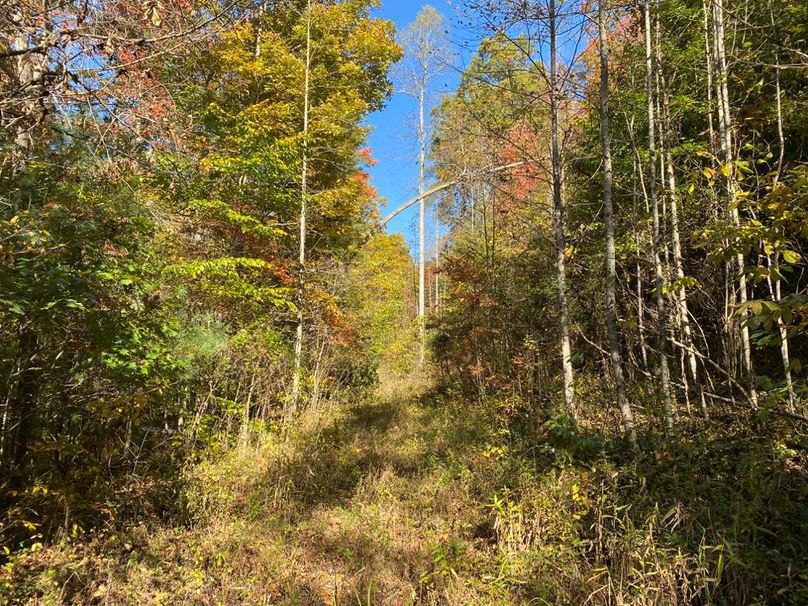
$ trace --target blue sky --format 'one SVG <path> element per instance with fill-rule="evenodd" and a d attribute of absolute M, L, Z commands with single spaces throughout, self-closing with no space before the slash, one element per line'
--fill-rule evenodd
<path fill-rule="evenodd" d="M 417 103 L 410 97 L 398 93 L 393 96 L 384 109 L 371 115 L 368 120 L 372 130 L 368 143 L 378 164 L 369 169 L 373 184 L 388 204 L 382 208 L 382 216 L 416 194 L 417 184 L 417 148 L 415 130 Z M 460 35 L 455 25 L 456 17 L 460 15 L 457 0 L 453 4 L 446 0 L 435 0 L 431 2 L 423 2 L 419 0 L 383 0 L 383 6 L 374 12 L 376 16 L 394 21 L 399 31 L 412 22 L 423 6 L 430 4 L 446 16 L 451 24 L 450 35 L 453 41 Z M 417 206 L 396 218 L 388 227 L 388 231 L 402 233 L 412 244 L 416 236 Z M 437 100 L 440 95 L 456 89 L 459 75 L 457 70 L 450 70 L 433 84 Z M 466 57 L 457 56 L 457 65 L 462 65 Z"/>

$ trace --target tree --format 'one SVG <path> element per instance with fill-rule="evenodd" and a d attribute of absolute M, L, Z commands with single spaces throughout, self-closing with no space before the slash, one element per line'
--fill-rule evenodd
<path fill-rule="evenodd" d="M 726 177 L 727 211 L 735 228 L 740 225 L 740 216 L 736 202 L 737 190 L 736 162 L 733 152 L 733 120 L 730 107 L 728 80 L 729 78 L 725 47 L 725 18 L 723 0 L 715 0 L 712 4 L 713 12 L 712 16 L 714 37 L 713 44 L 715 71 L 715 81 L 718 104 L 721 171 Z M 740 333 L 742 366 L 753 401 L 756 406 L 757 396 L 748 326 L 742 322 L 737 327 Z M 737 295 L 740 306 L 745 306 L 748 299 L 745 258 L 743 254 L 738 254 L 735 260 L 738 282 Z M 733 285 L 731 300 L 735 298 L 736 291 Z"/>
<path fill-rule="evenodd" d="M 413 22 L 400 35 L 400 43 L 404 51 L 404 61 L 396 68 L 401 92 L 415 98 L 418 104 L 418 121 L 417 130 L 418 152 L 418 172 L 419 220 L 418 227 L 419 249 L 419 281 L 418 314 L 419 332 L 421 343 L 420 366 L 424 366 L 426 347 L 426 326 L 425 322 L 426 304 L 426 273 L 425 226 L 427 201 L 425 197 L 427 160 L 429 129 L 427 118 L 429 88 L 432 81 L 446 69 L 451 60 L 447 37 L 448 25 L 444 17 L 430 5 L 425 5 Z"/>
<path fill-rule="evenodd" d="M 648 120 L 648 193 L 652 210 L 653 224 L 652 253 L 654 258 L 655 278 L 655 294 L 657 305 L 658 325 L 657 332 L 657 353 L 659 357 L 659 371 L 661 382 L 661 395 L 663 403 L 666 429 L 672 431 L 674 423 L 674 412 L 673 397 L 670 382 L 670 372 L 668 358 L 667 313 L 665 301 L 666 282 L 662 258 L 663 252 L 662 229 L 657 187 L 656 117 L 655 100 L 655 61 L 652 44 L 652 7 L 651 0 L 646 0 L 643 6 L 644 26 L 646 77 L 645 81 L 646 89 Z"/>
<path fill-rule="evenodd" d="M 308 144 L 310 111 L 311 45 L 311 1 L 307 0 L 305 20 L 306 28 L 304 71 L 302 146 L 301 159 L 301 191 L 299 225 L 299 254 L 298 259 L 299 267 L 297 324 L 294 349 L 294 360 L 292 398 L 290 412 L 294 415 L 298 405 L 302 367 L 304 324 L 303 308 L 305 300 L 306 229 L 308 186 Z"/>
<path fill-rule="evenodd" d="M 563 78 L 559 78 L 558 55 L 558 29 L 561 20 L 558 13 L 555 0 L 549 0 L 547 6 L 547 15 L 546 19 L 549 39 L 549 70 L 548 77 L 551 131 L 551 161 L 553 216 L 555 236 L 556 260 L 556 276 L 558 292 L 558 302 L 561 354 L 564 384 L 564 398 L 568 409 L 574 416 L 576 408 L 571 346 L 570 341 L 568 301 L 567 295 L 566 260 L 567 251 L 565 227 L 565 204 L 563 196 L 563 163 L 561 147 L 560 107 L 559 100 Z"/>
<path fill-rule="evenodd" d="M 154 3 L 95 3 L 87 17 L 79 3 L 61 3 L 49 22 L 32 13 L 0 16 L 0 118 L 2 122 L 0 234 L 0 370 L 8 387 L 0 401 L 0 483 L 4 530 L 29 537 L 21 520 L 14 517 L 26 499 L 50 501 L 38 507 L 43 524 L 57 510 L 92 526 L 93 504 L 135 469 L 145 474 L 146 461 L 180 460 L 188 448 L 206 441 L 237 419 L 244 430 L 275 415 L 289 396 L 295 366 L 313 374 L 327 366 L 332 380 L 366 384 L 372 368 L 367 358 L 355 355 L 359 369 L 317 364 L 322 358 L 360 348 L 351 338 L 339 275 L 370 229 L 379 196 L 368 186 L 365 115 L 381 107 L 391 91 L 387 70 L 400 54 L 390 23 L 370 17 L 372 2 L 328 3 L 287 0 L 258 11 L 228 2 L 199 5 L 181 1 L 167 10 Z M 21 92 L 16 66 L 37 79 L 27 64 L 48 57 L 45 79 Z M 313 347 L 295 356 L 295 343 L 302 312 Z M 22 17 L 26 42 L 9 43 Z M 29 491 L 35 481 L 48 482 L 49 496 Z M 308 231 L 318 234 L 314 243 L 302 241 Z M 47 37 L 53 21 L 59 34 Z M 59 63 L 71 55 L 79 64 Z M 295 296 L 305 284 L 306 299 Z M 294 270 L 305 262 L 305 276 Z"/>
<path fill-rule="evenodd" d="M 607 326 L 609 338 L 609 347 L 617 395 L 617 403 L 621 413 L 626 436 L 631 446 L 636 447 L 637 439 L 633 416 L 626 392 L 625 380 L 623 372 L 623 363 L 617 327 L 617 318 L 616 283 L 617 279 L 614 224 L 614 212 L 612 195 L 613 185 L 611 143 L 609 128 L 609 59 L 607 9 L 605 0 L 600 0 L 598 4 L 597 20 L 600 67 L 600 83 L 599 106 L 601 149 L 603 169 L 603 200 L 606 229 L 606 288 Z"/>

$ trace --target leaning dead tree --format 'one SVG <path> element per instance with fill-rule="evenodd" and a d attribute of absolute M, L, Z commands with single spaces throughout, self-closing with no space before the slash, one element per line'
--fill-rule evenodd
<path fill-rule="evenodd" d="M 405 202 L 380 221 L 379 228 L 383 228 L 403 212 L 415 205 L 427 200 L 432 196 L 446 190 L 465 182 L 472 181 L 477 178 L 487 175 L 495 174 L 520 167 L 535 162 L 535 160 L 526 160 L 472 172 L 461 176 L 456 179 L 440 183 L 427 189 L 413 198 Z"/>

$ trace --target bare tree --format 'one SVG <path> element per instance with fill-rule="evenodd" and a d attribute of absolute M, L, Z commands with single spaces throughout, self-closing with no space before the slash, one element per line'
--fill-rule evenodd
<path fill-rule="evenodd" d="M 644 19 L 647 106 L 648 118 L 648 148 L 649 152 L 648 169 L 648 193 L 651 205 L 653 224 L 652 252 L 654 258 L 656 299 L 657 303 L 658 325 L 657 347 L 659 359 L 659 369 L 666 429 L 670 432 L 673 428 L 673 419 L 674 411 L 667 348 L 668 339 L 667 330 L 667 312 L 665 304 L 665 278 L 661 251 L 662 247 L 662 234 L 659 202 L 657 194 L 656 149 L 656 114 L 654 93 L 655 89 L 655 64 L 652 43 L 651 27 L 652 21 L 651 16 L 652 4 L 651 0 L 645 0 L 643 7 Z"/>
<path fill-rule="evenodd" d="M 609 129 L 609 53 L 607 23 L 607 9 L 605 0 L 601 0 L 598 4 L 597 22 L 599 39 L 600 81 L 599 107 L 601 148 L 603 169 L 603 198 L 606 229 L 606 281 L 607 325 L 613 374 L 617 393 L 617 402 L 621 413 L 626 438 L 632 446 L 636 447 L 637 439 L 631 407 L 628 401 L 623 370 L 623 363 L 617 329 L 616 276 L 616 255 L 612 190 L 613 182 L 611 144 Z"/>
<path fill-rule="evenodd" d="M 404 58 L 397 68 L 397 78 L 401 92 L 416 99 L 418 103 L 418 122 L 417 129 L 419 174 L 418 179 L 419 214 L 418 232 L 419 242 L 419 272 L 418 317 L 420 346 L 419 365 L 423 367 L 426 350 L 425 318 L 426 302 L 425 245 L 426 197 L 426 162 L 429 129 L 427 119 L 430 86 L 431 82 L 445 70 L 450 60 L 450 49 L 447 36 L 448 26 L 445 17 L 430 5 L 426 5 L 411 24 L 401 33 L 400 43 L 404 50 Z"/>
<path fill-rule="evenodd" d="M 566 259 L 565 208 L 563 192 L 563 163 L 560 144 L 561 134 L 559 97 L 561 93 L 558 60 L 558 28 L 560 20 L 555 0 L 548 0 L 546 19 L 549 39 L 549 87 L 551 134 L 551 167 L 553 210 L 553 220 L 555 236 L 557 285 L 561 354 L 565 403 L 570 413 L 575 414 L 576 405 L 570 336 L 566 278 Z"/>

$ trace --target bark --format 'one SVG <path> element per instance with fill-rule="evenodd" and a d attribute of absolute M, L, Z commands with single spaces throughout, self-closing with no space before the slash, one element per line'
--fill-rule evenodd
<path fill-rule="evenodd" d="M 661 257 L 662 237 L 659 204 L 657 193 L 655 113 L 654 92 L 655 85 L 654 76 L 654 58 L 652 50 L 651 15 L 651 0 L 646 0 L 644 6 L 645 43 L 647 110 L 648 114 L 649 158 L 648 165 L 649 177 L 648 192 L 651 206 L 653 222 L 653 240 L 652 244 L 655 270 L 656 296 L 658 317 L 658 338 L 657 347 L 659 359 L 659 368 L 666 430 L 670 432 L 673 428 L 674 410 L 670 379 L 667 345 L 668 340 L 667 329 L 667 318 L 664 293 L 665 287 L 664 271 Z"/>
<path fill-rule="evenodd" d="M 638 196 L 636 175 L 640 170 L 640 166 L 635 160 L 633 168 L 635 176 L 632 191 L 632 217 L 635 228 L 634 237 L 635 235 L 636 258 L 635 264 L 636 280 L 637 314 L 638 330 L 643 368 L 648 370 L 648 351 L 645 328 L 645 313 L 643 279 L 642 256 L 642 240 L 639 227 L 639 215 L 637 209 L 637 200 Z"/>
<path fill-rule="evenodd" d="M 733 226 L 740 227 L 740 215 L 735 203 L 737 194 L 737 179 L 733 151 L 733 131 L 728 89 L 728 73 L 724 40 L 725 33 L 723 0 L 713 0 L 714 50 L 719 117 L 720 143 L 722 170 L 726 176 L 726 188 L 728 212 Z M 745 322 L 731 322 L 738 327 L 742 357 L 742 371 L 746 379 L 753 404 L 757 406 L 757 396 L 751 350 L 751 345 L 748 328 Z M 744 254 L 738 254 L 735 260 L 738 277 L 737 301 L 743 308 L 748 301 Z"/>
<path fill-rule="evenodd" d="M 708 133 L 712 155 L 716 156 L 716 142 L 714 120 L 713 79 L 713 66 L 712 55 L 709 32 L 708 0 L 703 0 L 703 32 L 705 56 L 707 100 Z"/>
<path fill-rule="evenodd" d="M 777 167 L 773 182 L 775 189 L 778 185 L 781 175 L 784 162 L 785 144 L 782 104 L 781 71 L 779 53 L 775 52 L 775 80 L 778 145 L 779 149 Z M 788 339 L 788 331 L 781 318 L 778 318 L 778 326 L 780 337 L 780 347 L 788 398 L 789 409 L 792 413 L 796 412 L 796 398 L 791 371 L 790 355 Z M 772 280 L 770 271 L 769 282 L 769 289 L 773 300 L 776 304 L 782 298 L 780 278 L 774 280 L 774 284 L 772 289 Z M 767 255 L 769 268 L 775 270 L 779 275 L 779 254 L 775 253 L 774 260 L 771 255 Z M 776 26 L 771 1 L 768 6 L 771 26 Z"/>
<path fill-rule="evenodd" d="M 637 206 L 638 192 L 638 183 L 642 194 L 646 213 L 650 213 L 650 207 L 645 179 L 642 169 L 642 163 L 636 140 L 634 128 L 634 119 L 626 115 L 625 120 L 630 143 L 633 154 L 632 216 L 635 227 L 636 265 L 636 285 L 638 326 L 643 367 L 646 371 L 649 367 L 648 358 L 648 347 L 644 322 L 645 312 L 643 279 L 644 273 L 642 265 L 642 237 Z"/>
<path fill-rule="evenodd" d="M 439 222 L 436 209 L 434 218 L 435 226 L 435 241 L 434 278 L 435 283 L 434 288 L 434 312 L 436 317 L 440 317 L 441 311 L 441 292 L 440 275 L 441 267 L 440 262 L 441 244 Z"/>
<path fill-rule="evenodd" d="M 18 89 L 27 93 L 20 103 L 20 118 L 16 120 L 11 130 L 14 140 L 10 150 L 11 162 L 11 182 L 15 185 L 9 194 L 16 212 L 30 208 L 33 195 L 31 187 L 23 177 L 28 172 L 34 149 L 35 137 L 47 114 L 45 102 L 45 88 L 41 82 L 47 66 L 47 58 L 38 54 L 21 52 L 30 47 L 27 34 L 21 30 L 14 33 L 10 48 L 21 53 L 12 58 L 13 64 L 12 76 Z M 17 468 L 23 465 L 28 452 L 30 439 L 33 434 L 39 383 L 34 361 L 38 347 L 38 335 L 32 330 L 24 326 L 18 330 L 18 343 L 16 384 L 12 378 L 9 382 L 10 391 L 3 412 L 3 429 L 4 435 L 0 436 L 0 445 L 3 449 L 0 461 L 0 490 Z M 19 5 L 13 19 L 23 24 L 29 17 L 25 12 L 32 8 Z"/>
<path fill-rule="evenodd" d="M 563 374 L 565 404 L 570 414 L 575 415 L 576 409 L 574 386 L 574 372 L 572 367 L 566 280 L 566 246 L 564 212 L 562 161 L 560 146 L 559 101 L 557 55 L 557 17 L 555 0 L 549 0 L 548 30 L 549 28 L 550 60 L 549 87 L 551 123 L 551 155 L 553 223 L 555 236 L 557 284 L 561 358 Z"/>
<path fill-rule="evenodd" d="M 696 394 L 699 399 L 701 412 L 706 418 L 708 414 L 707 403 L 701 387 L 701 382 L 698 370 L 698 361 L 695 353 L 696 349 L 691 328 L 687 291 L 684 281 L 685 277 L 679 221 L 679 201 L 672 150 L 672 130 L 670 116 L 669 102 L 667 92 L 663 92 L 663 117 L 664 133 L 663 138 L 666 142 L 664 146 L 664 152 L 671 223 L 672 244 L 675 274 L 678 284 L 676 295 L 678 316 L 677 321 L 686 348 L 682 350 L 687 359 L 687 366 Z M 663 91 L 667 90 L 664 75 L 661 80 Z"/>
<path fill-rule="evenodd" d="M 426 78 L 425 73 L 421 80 L 418 99 L 419 105 L 418 139 L 419 153 L 419 171 L 418 184 L 419 206 L 419 287 L 418 320 L 420 348 L 419 361 L 419 367 L 423 368 L 425 362 L 426 346 L 425 323 L 425 292 L 426 288 L 425 275 L 425 217 L 426 211 L 425 182 L 426 146 L 425 113 Z"/>
<path fill-rule="evenodd" d="M 262 50 L 261 48 L 263 43 L 263 25 L 262 21 L 265 11 L 265 2 L 261 1 L 258 5 L 257 10 L 257 21 L 256 40 L 254 56 L 256 60 L 260 58 Z"/>
<path fill-rule="evenodd" d="M 289 410 L 290 414 L 295 414 L 299 405 L 302 368 L 304 329 L 304 315 L 303 310 L 305 301 L 306 269 L 307 204 L 309 195 L 308 184 L 308 141 L 309 125 L 310 91 L 311 51 L 311 0 L 309 0 L 306 9 L 306 42 L 304 76 L 304 97 L 301 184 L 301 205 L 299 219 L 299 273 L 297 323 L 294 353 L 294 364 L 292 398 Z"/>
<path fill-rule="evenodd" d="M 600 0 L 598 8 L 598 22 L 600 57 L 600 131 L 603 171 L 603 192 L 604 214 L 606 226 L 606 283 L 607 325 L 610 347 L 610 356 L 617 395 L 617 403 L 622 417 L 625 436 L 632 447 L 636 447 L 637 439 L 632 410 L 627 398 L 623 368 L 623 361 L 618 337 L 616 291 L 616 255 L 612 190 L 613 181 L 612 168 L 611 141 L 609 131 L 609 56 L 605 0 Z"/>

